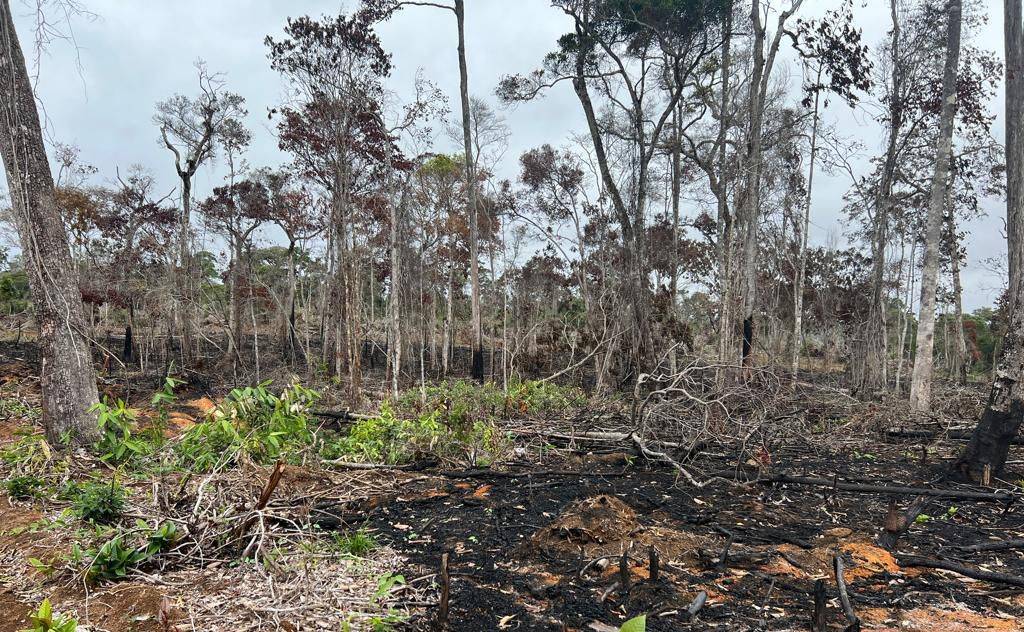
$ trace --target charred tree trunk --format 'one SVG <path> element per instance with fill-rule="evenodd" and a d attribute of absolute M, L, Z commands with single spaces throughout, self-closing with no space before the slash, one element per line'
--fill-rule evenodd
<path fill-rule="evenodd" d="M 1022 0 L 1004 0 L 1006 79 L 1005 103 L 1006 117 L 1007 215 L 1006 219 L 1009 271 L 1008 295 L 1010 316 L 1000 361 L 996 371 L 988 403 L 965 451 L 954 467 L 972 480 L 981 480 L 987 467 L 995 475 L 1004 469 L 1009 448 L 1024 419 L 1024 387 L 1020 384 L 1024 378 L 1024 287 L 1021 280 L 1021 267 L 1024 262 L 1024 136 L 1024 33 L 1022 29 Z"/>
<path fill-rule="evenodd" d="M 9 0 L 0 0 L 0 108 L 3 117 L 0 123 L 0 152 L 5 168 L 12 207 L 29 281 L 35 316 L 39 330 L 38 337 L 42 366 L 41 370 L 42 420 L 48 440 L 56 446 L 65 438 L 78 445 L 88 445 L 100 438 L 96 418 L 90 410 L 98 401 L 95 371 L 86 339 L 86 325 L 77 278 L 61 217 L 56 204 L 53 178 L 47 158 L 32 86 L 15 28 Z"/>

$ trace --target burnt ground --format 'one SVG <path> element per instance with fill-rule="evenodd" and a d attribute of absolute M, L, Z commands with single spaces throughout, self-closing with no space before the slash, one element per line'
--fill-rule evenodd
<path fill-rule="evenodd" d="M 853 607 L 865 630 L 1024 630 L 1024 588 L 1012 584 L 974 580 L 954 572 L 910 566 L 907 554 L 1024 579 L 1024 548 L 970 552 L 961 547 L 1024 537 L 1021 447 L 1013 448 L 1009 473 L 986 489 L 945 481 L 944 471 L 964 442 L 942 438 L 949 424 L 968 425 L 975 408 L 947 409 L 940 419 L 907 420 L 897 411 L 874 406 L 872 415 L 900 419 L 900 429 L 936 431 L 937 438 L 901 439 L 885 432 L 895 422 L 854 425 L 860 409 L 830 411 L 838 421 L 824 425 L 820 403 L 809 399 L 795 404 L 820 423 L 824 442 L 799 437 L 804 430 L 770 443 L 771 449 L 744 461 L 724 445 L 710 445 L 692 461 L 675 454 L 704 486 L 692 486 L 668 465 L 643 458 L 629 444 L 600 447 L 563 438 L 573 424 L 520 419 L 507 427 L 516 437 L 518 461 L 491 469 L 352 470 L 328 465 L 289 466 L 265 513 L 268 532 L 281 529 L 276 545 L 258 565 L 224 555 L 202 558 L 184 552 L 115 581 L 84 587 L 80 577 L 42 576 L 28 568 L 27 558 L 56 559 L 65 553 L 82 525 L 50 521 L 38 530 L 25 530 L 67 509 L 52 499 L 17 502 L 0 493 L 0 632 L 21 630 L 42 596 L 50 596 L 58 610 L 74 613 L 90 632 L 150 630 L 325 630 L 351 620 L 353 629 L 373 629 L 378 620 L 347 617 L 350 612 L 384 611 L 387 629 L 435 629 L 439 610 L 441 557 L 450 555 L 450 630 L 559 630 L 609 632 L 634 615 L 647 614 L 647 630 L 808 630 L 816 581 L 823 580 L 827 630 L 846 629 L 831 563 L 840 554 Z M 902 510 L 912 497 L 763 482 L 780 474 L 889 485 L 913 485 L 955 490 L 1008 491 L 1014 503 L 935 499 L 891 553 L 876 544 L 891 501 Z M 247 466 L 204 481 L 206 498 L 217 494 L 223 508 L 243 510 L 261 491 L 270 469 Z M 311 526 L 344 533 L 364 527 L 378 543 L 378 549 L 362 560 L 343 559 L 319 545 L 326 537 Z M 4 394 L 32 404 L 38 387 L 31 367 L 22 362 L 0 366 Z M 185 390 L 171 419 L 173 429 L 187 428 L 213 404 L 205 389 Z M 157 480 L 133 480 L 131 512 L 152 520 L 161 517 L 150 498 Z M 35 419 L 18 410 L 0 416 L 0 446 L 33 429 Z M 387 573 L 401 573 L 405 579 L 384 601 L 371 595 Z M 103 465 L 76 462 L 75 476 L 103 474 Z M 558 428 L 564 436 L 541 448 L 536 435 Z M 692 618 L 686 611 L 700 591 L 707 595 L 706 605 Z M 830 441 L 848 423 L 857 441 Z M 658 552 L 659 577 L 651 579 L 650 550 Z M 159 380 L 136 388 L 144 402 Z M 199 504 L 191 487 L 181 504 Z"/>
<path fill-rule="evenodd" d="M 648 614 L 648 630 L 807 630 L 813 607 L 812 592 L 816 578 L 826 578 L 830 629 L 844 629 L 830 563 L 833 552 L 843 554 L 852 602 L 866 629 L 1016 630 L 1018 616 L 1024 615 L 1024 590 L 974 581 L 943 571 L 900 567 L 896 558 L 873 542 L 887 511 L 887 497 L 803 486 L 712 483 L 700 490 L 679 482 L 671 471 L 638 463 L 579 474 L 528 470 L 516 475 L 479 473 L 431 481 L 415 494 L 397 497 L 373 511 L 367 524 L 409 560 L 409 573 L 436 571 L 443 552 L 451 552 L 452 598 L 450 629 L 587 630 L 596 622 L 615 625 L 634 615 Z M 1018 506 L 938 501 L 926 508 L 928 519 L 915 524 L 901 542 L 898 553 L 941 557 L 1024 577 L 1024 558 L 1019 551 L 959 554 L 955 546 L 1011 537 L 1024 531 L 1024 516 Z M 878 453 L 793 461 L 791 471 L 826 476 L 841 471 L 844 480 L 926 482 L 935 469 L 913 463 L 908 446 L 879 444 Z M 604 568 L 589 563 L 602 556 L 618 554 L 625 549 L 630 558 L 630 590 L 608 589 L 619 577 L 618 558 Z M 661 575 L 657 582 L 649 580 L 647 560 L 651 546 L 660 551 Z M 694 620 L 684 610 L 701 589 L 710 596 Z M 729 561 L 722 565 L 720 556 L 730 538 Z M 428 615 L 414 625 L 429 629 Z"/>

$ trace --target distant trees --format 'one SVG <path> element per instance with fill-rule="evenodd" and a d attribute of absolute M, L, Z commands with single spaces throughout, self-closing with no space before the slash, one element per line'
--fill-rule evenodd
<path fill-rule="evenodd" d="M 5 168 L 10 199 L 31 290 L 41 358 L 42 421 L 49 441 L 56 446 L 68 441 L 80 445 L 89 445 L 100 437 L 97 422 L 90 408 L 98 402 L 96 376 L 88 344 L 88 335 L 78 285 L 78 278 L 57 204 L 54 183 L 44 144 L 32 84 L 15 28 L 9 0 L 0 0 L 0 69 L 0 108 L 3 118 L 0 128 L 0 152 Z"/>
<path fill-rule="evenodd" d="M 665 380 L 693 357 L 714 362 L 715 384 L 755 378 L 754 365 L 774 367 L 795 380 L 802 366 L 842 367 L 850 392 L 867 398 L 904 385 L 910 358 L 923 368 L 929 359 L 958 380 L 991 364 L 1008 311 L 964 315 L 964 222 L 980 215 L 984 198 L 1004 192 L 1003 150 L 991 137 L 990 100 L 1002 71 L 998 58 L 971 42 L 983 15 L 965 3 L 960 61 L 948 56 L 945 37 L 951 0 L 894 1 L 889 4 L 892 27 L 869 52 L 850 1 L 803 20 L 801 0 L 554 0 L 570 26 L 534 72 L 501 78 L 496 95 L 507 104 L 527 104 L 555 89 L 571 89 L 583 116 L 582 133 L 507 158 L 509 128 L 487 100 L 469 93 L 464 0 L 363 0 L 350 14 L 290 18 L 281 34 L 264 40 L 270 64 L 285 82 L 285 98 L 269 114 L 288 163 L 274 168 L 249 166 L 245 102 L 200 63 L 198 93 L 160 102 L 155 117 L 163 149 L 175 158 L 176 189 L 157 192 L 152 175 L 136 168 L 110 175 L 84 165 L 74 148 L 55 148 L 56 211 L 73 244 L 69 256 L 86 309 L 85 335 L 126 325 L 121 363 L 199 362 L 198 351 L 214 352 L 242 381 L 274 361 L 337 377 L 354 402 L 368 392 L 363 381 L 379 368 L 387 391 L 465 371 L 476 379 L 510 381 L 529 374 L 578 381 L 599 392 Z M 407 102 L 387 89 L 394 61 L 378 36 L 379 25 L 414 5 L 451 11 L 460 72 L 460 109 L 449 120 L 445 97 L 419 75 Z M 846 245 L 811 240 L 814 191 L 822 171 L 848 174 Z M 859 150 L 829 118 L 827 104 L 872 99 L 881 143 L 867 169 L 851 158 Z M 195 191 L 195 175 L 216 157 L 227 173 L 210 191 Z M 778 70 L 791 42 L 802 71 L 800 84 L 789 85 Z M 450 147 L 432 132 L 437 125 L 447 128 Z M 497 177 L 518 159 L 511 181 Z M 93 345 L 114 361 L 111 344 Z M 915 319 L 915 295 L 926 299 Z"/>

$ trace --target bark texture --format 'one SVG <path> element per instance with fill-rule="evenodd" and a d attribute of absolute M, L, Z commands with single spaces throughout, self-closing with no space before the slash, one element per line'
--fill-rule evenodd
<path fill-rule="evenodd" d="M 42 421 L 49 441 L 55 445 L 64 438 L 81 445 L 91 444 L 100 437 L 95 416 L 90 410 L 98 401 L 95 371 L 86 337 L 86 325 L 77 278 L 64 227 L 55 199 L 54 184 L 42 137 L 40 122 L 30 79 L 21 47 L 16 34 L 9 0 L 0 0 L 0 152 L 3 159 L 14 215 L 29 281 L 35 317 L 38 325 L 41 362 Z"/>

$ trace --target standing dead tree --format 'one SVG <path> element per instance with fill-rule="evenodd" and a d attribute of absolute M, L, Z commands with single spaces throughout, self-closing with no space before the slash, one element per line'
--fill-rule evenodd
<path fill-rule="evenodd" d="M 192 235 L 191 212 L 193 179 L 200 166 L 213 159 L 217 141 L 224 130 L 245 116 L 244 98 L 225 90 L 223 78 L 217 74 L 210 74 L 204 62 L 196 62 L 199 90 L 199 94 L 195 99 L 179 93 L 157 104 L 153 120 L 160 130 L 161 140 L 174 157 L 176 173 L 181 182 L 177 265 L 175 271 L 175 284 L 178 294 L 175 314 L 177 329 L 182 341 L 181 350 L 183 362 L 190 354 L 192 335 L 189 307 L 193 294 L 192 281 L 195 276 L 192 269 L 191 250 Z"/>
<path fill-rule="evenodd" d="M 1018 433 L 1024 417 L 1024 391 L 1021 383 L 1024 379 L 1024 287 L 1022 283 L 1022 266 L 1024 262 L 1024 35 L 1021 0 L 1004 0 L 1004 16 L 1006 72 L 1005 106 L 1006 112 L 1006 136 L 1005 140 L 1007 187 L 1006 227 L 1009 270 L 1009 322 L 1003 342 L 1003 351 L 993 382 L 988 403 L 966 449 L 954 466 L 960 473 L 974 480 L 981 480 L 986 469 L 997 475 L 1003 470 L 1011 443 Z"/>

